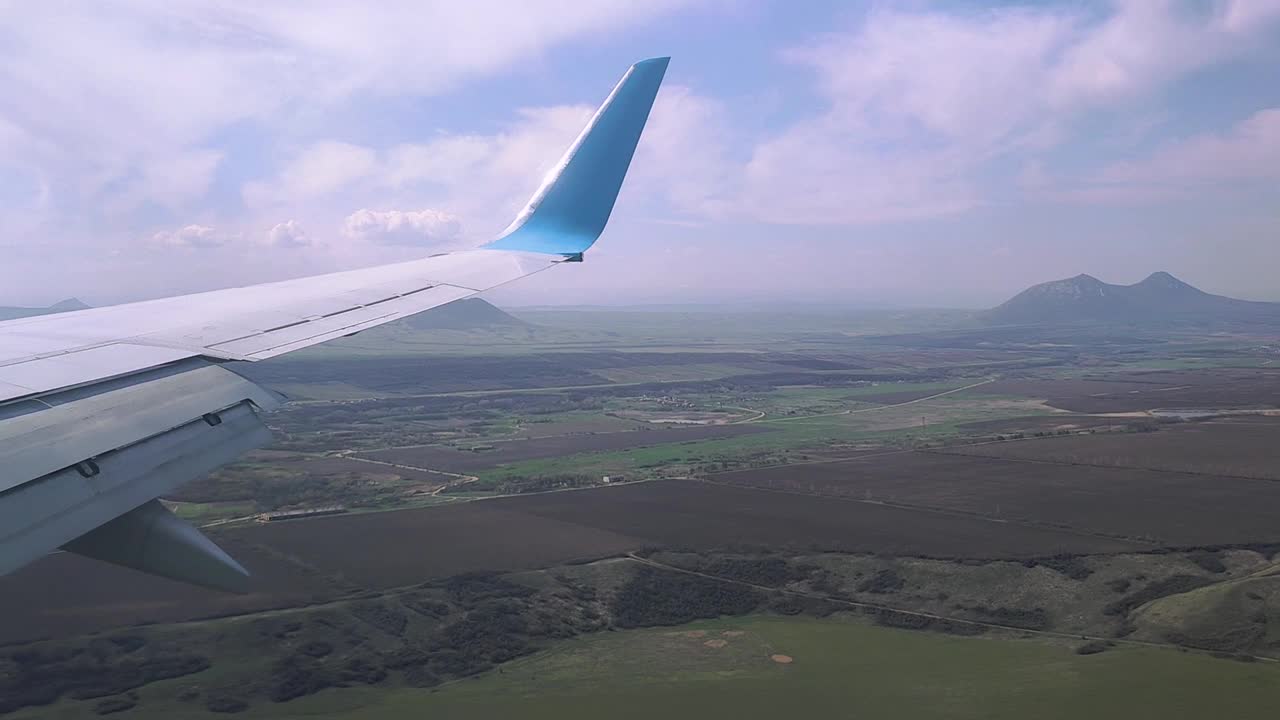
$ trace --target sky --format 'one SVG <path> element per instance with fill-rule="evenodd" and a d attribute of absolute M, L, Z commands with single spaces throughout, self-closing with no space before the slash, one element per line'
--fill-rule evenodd
<path fill-rule="evenodd" d="M 1083 273 L 1126 284 L 1163 269 L 1209 291 L 1280 301 L 1280 0 L 1138 0 L 1050 2 L 805 2 L 754 0 L 492 0 L 347 3 L 124 0 L 29 2 L 0 0 L 0 305 L 43 305 L 68 297 L 108 304 L 391 262 L 482 244 L 507 225 L 628 66 L 642 58 L 669 54 L 671 66 L 607 231 L 582 265 L 566 266 L 489 294 L 503 305 L 787 302 L 982 308 L 1031 284 Z"/>

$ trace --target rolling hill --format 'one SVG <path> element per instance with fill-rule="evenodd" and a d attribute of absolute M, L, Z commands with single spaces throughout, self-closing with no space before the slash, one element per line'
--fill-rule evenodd
<path fill-rule="evenodd" d="M 1001 305 L 984 313 L 984 320 L 1000 323 L 1040 323 L 1111 322 L 1131 324 L 1199 324 L 1222 323 L 1280 324 L 1280 303 L 1246 301 L 1208 293 L 1180 280 L 1167 272 L 1155 272 L 1140 282 L 1130 285 L 1109 284 L 1087 274 L 1032 286 Z"/>
<path fill-rule="evenodd" d="M 43 308 L 19 307 L 0 307 L 0 321 L 33 316 L 50 314 L 85 309 L 91 307 L 76 298 L 69 298 Z"/>
<path fill-rule="evenodd" d="M 527 324 L 480 298 L 464 298 L 407 318 L 401 321 L 406 326 L 420 330 L 466 330 L 486 328 L 523 326 Z"/>

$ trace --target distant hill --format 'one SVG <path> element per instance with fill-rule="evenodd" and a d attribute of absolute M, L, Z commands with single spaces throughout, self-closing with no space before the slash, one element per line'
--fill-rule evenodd
<path fill-rule="evenodd" d="M 525 326 L 525 322 L 518 319 L 480 298 L 465 298 L 418 314 L 401 321 L 406 326 L 422 330 L 464 330 L 513 326 Z"/>
<path fill-rule="evenodd" d="M 1122 322 L 1131 324 L 1210 323 L 1280 323 L 1280 303 L 1246 301 L 1207 293 L 1165 272 L 1155 272 L 1140 282 L 1130 285 L 1109 284 L 1085 274 L 1033 286 L 983 315 L 989 322 L 1010 323 Z"/>
<path fill-rule="evenodd" d="M 0 321 L 25 317 L 44 315 L 90 308 L 90 306 L 75 298 L 69 298 L 44 308 L 12 307 L 0 307 Z"/>

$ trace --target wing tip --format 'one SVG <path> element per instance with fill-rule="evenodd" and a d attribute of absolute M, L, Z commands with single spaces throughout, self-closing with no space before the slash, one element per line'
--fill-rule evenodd
<path fill-rule="evenodd" d="M 524 209 L 498 239 L 488 244 L 486 248 L 575 256 L 590 248 L 604 230 L 668 67 L 670 56 L 660 56 L 639 61 L 630 67 L 552 172 L 546 178 Z"/>
<path fill-rule="evenodd" d="M 671 59 L 671 56 L 658 56 L 639 61 L 632 66 L 636 68 L 656 66 L 660 66 L 664 69 L 668 66 Z"/>

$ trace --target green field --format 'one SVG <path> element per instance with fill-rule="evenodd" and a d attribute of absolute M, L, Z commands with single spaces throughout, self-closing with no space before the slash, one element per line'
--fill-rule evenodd
<path fill-rule="evenodd" d="M 724 717 L 773 719 L 786 717 L 999 718 L 1271 718 L 1280 699 L 1280 669 L 1271 664 L 1249 664 L 1169 650 L 1125 647 L 1087 656 L 1076 655 L 1072 644 L 1032 639 L 965 638 L 876 627 L 849 620 L 759 617 L 705 622 L 679 627 L 603 633 L 565 642 L 553 650 L 502 666 L 501 671 L 430 690 L 373 688 L 324 693 L 280 706 L 258 706 L 245 715 L 278 717 L 445 718 L 645 718 Z M 784 665 L 769 659 L 774 654 L 790 655 L 795 661 Z M 708 640 L 724 641 L 724 647 L 707 647 Z"/>

